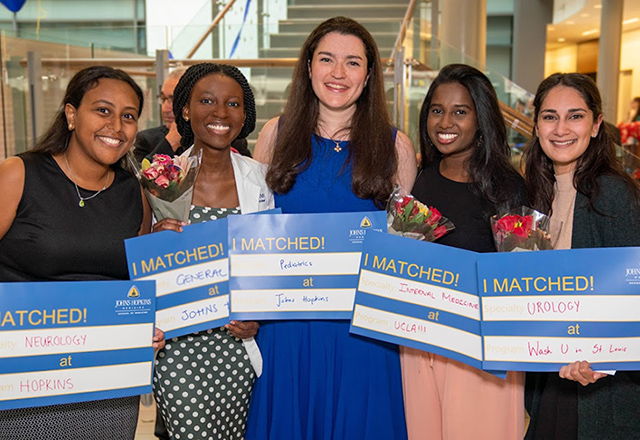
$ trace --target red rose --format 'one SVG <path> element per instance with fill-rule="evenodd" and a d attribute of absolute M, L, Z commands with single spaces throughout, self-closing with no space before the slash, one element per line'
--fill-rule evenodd
<path fill-rule="evenodd" d="M 442 215 L 436 208 L 432 207 L 428 207 L 431 212 L 431 214 L 428 219 L 430 224 L 437 224 L 440 220 L 442 217 Z"/>
<path fill-rule="evenodd" d="M 435 239 L 437 239 L 441 237 L 447 233 L 447 229 L 446 226 L 442 225 L 435 228 L 434 233 Z"/>
<path fill-rule="evenodd" d="M 509 215 L 501 218 L 496 222 L 495 227 L 495 232 L 510 232 L 514 229 L 517 219 L 518 215 Z"/>
<path fill-rule="evenodd" d="M 522 237 L 528 237 L 531 231 L 533 218 L 530 216 L 517 216 L 518 218 L 515 224 L 512 231 L 513 234 Z"/>

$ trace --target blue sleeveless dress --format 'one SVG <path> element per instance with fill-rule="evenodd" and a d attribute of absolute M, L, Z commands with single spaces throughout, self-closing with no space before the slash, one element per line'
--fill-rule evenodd
<path fill-rule="evenodd" d="M 264 361 L 263 374 L 256 382 L 251 399 L 246 440 L 344 440 L 348 439 L 369 440 L 402 440 L 407 439 L 403 401 L 399 355 L 397 346 L 350 334 L 348 321 L 276 321 L 262 322 L 257 337 Z M 314 136 L 312 140 L 313 158 L 310 167 L 297 176 L 296 184 L 289 193 L 275 196 L 275 204 L 285 213 L 344 212 L 377 210 L 372 200 L 359 199 L 351 190 L 351 166 L 343 166 L 348 153 L 348 142 L 341 142 L 341 152 L 334 151 L 335 142 Z"/>

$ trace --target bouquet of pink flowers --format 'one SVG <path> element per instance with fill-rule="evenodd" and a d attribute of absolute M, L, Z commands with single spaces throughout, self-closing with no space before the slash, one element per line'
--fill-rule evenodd
<path fill-rule="evenodd" d="M 626 144 L 630 137 L 640 141 L 640 121 L 638 122 L 623 122 L 618 125 L 619 130 L 622 144 Z"/>
<path fill-rule="evenodd" d="M 549 231 L 550 222 L 549 217 L 531 208 L 523 206 L 510 211 L 500 216 L 496 215 L 491 218 L 491 223 L 495 244 L 498 252 L 505 252 L 535 250 L 547 250 L 552 249 L 551 238 Z"/>
<path fill-rule="evenodd" d="M 395 235 L 399 235 L 419 240 L 433 242 L 455 228 L 452 222 L 446 218 L 434 207 L 428 207 L 420 202 L 411 195 L 407 195 L 397 186 L 393 192 L 387 204 L 387 218 L 388 232 Z"/>
<path fill-rule="evenodd" d="M 191 149 L 181 155 L 173 158 L 167 155 L 161 154 L 154 155 L 152 161 L 145 158 L 139 165 L 132 155 L 127 156 L 133 169 L 147 196 L 155 217 L 158 221 L 165 218 L 170 218 L 184 221 L 188 220 L 195 181 L 201 162 L 201 150 L 192 154 Z"/>

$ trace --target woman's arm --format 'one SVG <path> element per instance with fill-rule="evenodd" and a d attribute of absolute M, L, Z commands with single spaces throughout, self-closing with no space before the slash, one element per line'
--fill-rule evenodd
<path fill-rule="evenodd" d="M 3 209 L 0 209 L 0 239 L 2 239 L 10 228 L 14 221 L 17 213 L 17 209 L 23 193 L 25 177 L 25 169 L 23 161 L 17 157 L 11 157 L 0 163 L 0 205 Z"/>
<path fill-rule="evenodd" d="M 140 188 L 141 192 L 143 209 L 143 217 L 141 227 L 139 231 L 138 235 L 145 235 L 151 232 L 151 227 L 152 217 L 151 210 L 150 206 L 143 189 Z"/>
<path fill-rule="evenodd" d="M 636 199 L 636 195 L 631 190 L 621 179 L 613 178 L 601 179 L 601 196 L 595 201 L 596 208 L 601 210 L 607 215 L 603 216 L 599 215 L 598 218 L 605 242 L 601 246 L 608 247 L 640 246 L 640 201 Z"/>
<path fill-rule="evenodd" d="M 410 193 L 413 187 L 417 173 L 417 166 L 415 150 L 411 141 L 404 133 L 398 131 L 397 133 L 395 146 L 397 151 L 398 165 L 396 175 L 394 179 L 395 183 L 399 185 L 408 193 Z"/>
<path fill-rule="evenodd" d="M 279 116 L 268 121 L 260 132 L 254 150 L 254 159 L 258 161 L 266 164 L 270 163 L 272 158 L 276 140 Z"/>

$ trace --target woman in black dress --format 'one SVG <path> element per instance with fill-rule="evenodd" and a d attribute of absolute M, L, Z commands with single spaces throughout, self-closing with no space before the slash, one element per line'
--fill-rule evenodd
<path fill-rule="evenodd" d="M 141 189 L 135 178 L 117 164 L 132 146 L 143 101 L 142 91 L 125 72 L 108 67 L 95 66 L 80 71 L 69 83 L 61 109 L 50 128 L 31 151 L 9 158 L 0 165 L 0 282 L 99 280 L 129 279 L 123 240 L 150 231 L 150 211 L 143 199 Z M 0 411 L 0 438 L 16 440 L 68 439 L 134 439 L 137 422 L 139 396 L 105 400 Z M 163 332 L 155 331 L 154 348 L 161 348 L 164 344 Z"/>

